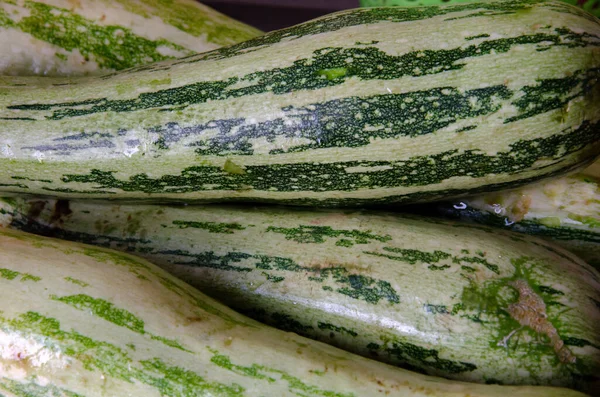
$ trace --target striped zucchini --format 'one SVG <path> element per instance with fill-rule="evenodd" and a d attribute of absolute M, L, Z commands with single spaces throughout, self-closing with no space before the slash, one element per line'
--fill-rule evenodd
<path fill-rule="evenodd" d="M 600 84 L 600 24 L 592 16 L 561 2 L 525 0 L 417 8 L 369 8 L 346 11 L 208 53 L 154 64 L 98 78 L 76 79 L 6 77 L 0 80 L 0 187 L 3 192 L 41 194 L 63 197 L 197 201 L 259 201 L 309 205 L 352 205 L 426 200 L 514 186 L 561 173 L 587 163 L 600 149 Z"/>
<path fill-rule="evenodd" d="M 450 202 L 436 203 L 435 208 L 440 214 L 457 219 L 504 228 L 518 232 L 537 235 L 551 240 L 575 253 L 590 264 L 600 269 L 600 179 L 583 173 L 572 175 L 532 185 L 519 189 L 467 197 Z M 426 210 L 431 211 L 430 205 Z"/>
<path fill-rule="evenodd" d="M 413 6 L 428 6 L 452 3 L 463 3 L 472 1 L 474 0 L 359 0 L 360 5 L 364 7 L 398 6 L 406 7 Z M 570 4 L 576 5 L 591 13 L 597 17 L 600 17 L 600 0 L 562 0 Z"/>
<path fill-rule="evenodd" d="M 113 251 L 2 229 L 0 236 L 0 394 L 9 397 L 57 397 L 142 396 L 146 397 L 251 396 L 412 396 L 456 397 L 461 396 L 500 397 L 509 393 L 517 397 L 575 397 L 584 395 L 567 389 L 540 387 L 518 387 L 461 383 L 426 376 L 378 363 L 290 333 L 283 333 L 241 316 L 143 260 Z"/>
<path fill-rule="evenodd" d="M 193 0 L 0 0 L 0 74 L 21 75 L 70 76 L 99 74 L 209 50 L 247 40 L 260 34 L 258 30 L 227 17 Z"/>
<path fill-rule="evenodd" d="M 216 299 L 260 321 L 370 357 L 430 374 L 464 381 L 511 384 L 535 384 L 568 386 L 590 392 L 600 390 L 600 273 L 566 252 L 531 237 L 503 232 L 488 233 L 462 225 L 408 218 L 384 213 L 339 212 L 271 207 L 196 206 L 180 207 L 8 199 L 4 206 L 5 223 L 23 230 L 113 248 L 143 256 Z M 526 299 L 537 300 L 539 317 L 532 318 L 534 307 Z"/>

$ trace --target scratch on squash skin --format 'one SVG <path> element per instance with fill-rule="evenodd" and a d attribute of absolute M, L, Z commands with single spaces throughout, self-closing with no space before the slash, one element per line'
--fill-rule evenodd
<path fill-rule="evenodd" d="M 549 337 L 551 343 L 561 363 L 575 363 L 576 359 L 575 355 L 565 346 L 556 329 L 547 318 L 546 310 L 546 306 L 542 298 L 534 292 L 525 280 L 518 279 L 509 283 L 510 286 L 516 289 L 519 293 L 519 298 L 517 302 L 508 306 L 507 311 L 513 318 L 519 322 L 522 327 L 528 326 L 539 334 L 543 334 Z M 511 333 L 501 344 L 506 343 L 506 340 L 514 333 Z"/>

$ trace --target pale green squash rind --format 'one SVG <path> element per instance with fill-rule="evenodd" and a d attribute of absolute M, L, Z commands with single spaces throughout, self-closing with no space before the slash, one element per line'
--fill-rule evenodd
<path fill-rule="evenodd" d="M 95 79 L 44 80 L 19 77 L 4 78 L 0 94 L 0 187 L 7 192 L 65 197 L 195 201 L 250 201 L 313 205 L 363 205 L 367 203 L 429 201 L 454 195 L 516 186 L 583 166 L 598 153 L 600 130 L 598 42 L 600 23 L 575 7 L 555 2 L 524 1 L 463 4 L 448 7 L 360 9 L 339 13 L 215 51 L 170 62 L 147 65 Z M 423 27 L 436 26 L 444 34 L 424 42 Z M 36 142 L 20 138 L 36 130 Z M 399 36 L 389 35 L 392 26 Z M 28 175 L 43 175 L 32 181 Z"/>
<path fill-rule="evenodd" d="M 559 384 L 593 390 L 593 376 L 600 367 L 600 335 L 593 319 L 600 316 L 600 274 L 567 252 L 527 236 L 435 220 L 396 214 L 349 211 L 323 211 L 265 207 L 205 206 L 181 207 L 12 199 L 5 204 L 3 211 L 11 217 L 10 226 L 31 232 L 114 248 L 145 257 L 205 292 L 252 317 L 282 329 L 311 337 L 378 360 L 449 378 L 478 382 Z M 560 363 L 552 346 L 526 341 L 536 333 L 526 329 L 517 333 L 507 349 L 496 345 L 520 325 L 504 311 L 517 297 L 507 284 L 516 279 L 526 279 L 546 303 L 549 319 L 577 359 L 575 364 Z"/>
<path fill-rule="evenodd" d="M 1 266 L 16 266 L 11 261 L 18 256 L 21 260 L 19 270 L 37 273 L 42 281 L 24 289 L 19 281 L 1 279 L 0 330 L 1 365 L 0 392 L 12 395 L 70 396 L 133 395 L 182 397 L 192 395 L 240 396 L 245 395 L 299 395 L 347 397 L 383 393 L 392 396 L 451 396 L 468 393 L 473 396 L 494 397 L 510 393 L 516 396 L 582 396 L 573 390 L 537 387 L 508 387 L 451 382 L 412 373 L 378 363 L 295 335 L 274 330 L 238 315 L 141 259 L 108 250 L 30 235 L 4 228 L 0 230 Z M 49 297 L 71 295 L 83 288 L 67 281 L 65 277 L 90 280 L 84 295 L 109 301 L 113 306 L 144 322 L 144 329 L 178 341 L 186 350 L 165 346 L 162 342 L 124 327 L 119 316 L 105 317 L 91 314 L 82 322 L 81 310 Z"/>

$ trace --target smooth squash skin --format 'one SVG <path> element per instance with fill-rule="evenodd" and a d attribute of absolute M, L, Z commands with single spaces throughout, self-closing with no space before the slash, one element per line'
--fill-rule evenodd
<path fill-rule="evenodd" d="M 10 199 L 0 207 L 7 227 L 108 247 L 142 256 L 230 307 L 273 326 L 313 338 L 374 359 L 435 375 L 459 380 L 484 383 L 561 385 L 598 394 L 600 367 L 600 273 L 567 252 L 544 241 L 519 234 L 425 218 L 410 217 L 381 212 L 305 210 L 273 207 L 116 205 L 103 203 Z"/>
<path fill-rule="evenodd" d="M 1 0 L 0 6 L 0 75 L 79 76 L 98 75 L 158 61 L 191 55 L 240 42 L 261 35 L 260 31 L 228 17 L 194 0 L 76 0 Z"/>
<path fill-rule="evenodd" d="M 114 251 L 41 237 L 7 229 L 0 229 L 0 393 L 7 396 L 80 396 L 84 397 L 109 396 L 185 397 L 194 396 L 420 396 L 461 397 L 465 396 L 498 397 L 508 394 L 523 397 L 575 397 L 583 394 L 565 389 L 538 387 L 514 387 L 454 382 L 409 372 L 354 355 L 296 335 L 275 330 L 240 315 L 204 295 L 144 260 Z"/>
<path fill-rule="evenodd" d="M 528 0 L 414 8 L 365 8 L 338 13 L 208 53 L 147 65 L 100 77 L 63 79 L 4 77 L 0 82 L 0 189 L 5 192 L 66 197 L 167 201 L 257 201 L 309 205 L 355 205 L 432 200 L 456 195 L 512 187 L 583 166 L 599 153 L 600 25 L 597 19 L 577 8 L 561 2 Z"/>

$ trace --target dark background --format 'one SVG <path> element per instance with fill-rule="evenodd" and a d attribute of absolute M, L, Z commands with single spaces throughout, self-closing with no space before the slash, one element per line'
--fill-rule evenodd
<path fill-rule="evenodd" d="M 358 0 L 201 0 L 201 2 L 233 18 L 248 24 L 264 31 L 269 31 L 287 27 L 333 12 L 346 9 L 359 7 Z"/>

